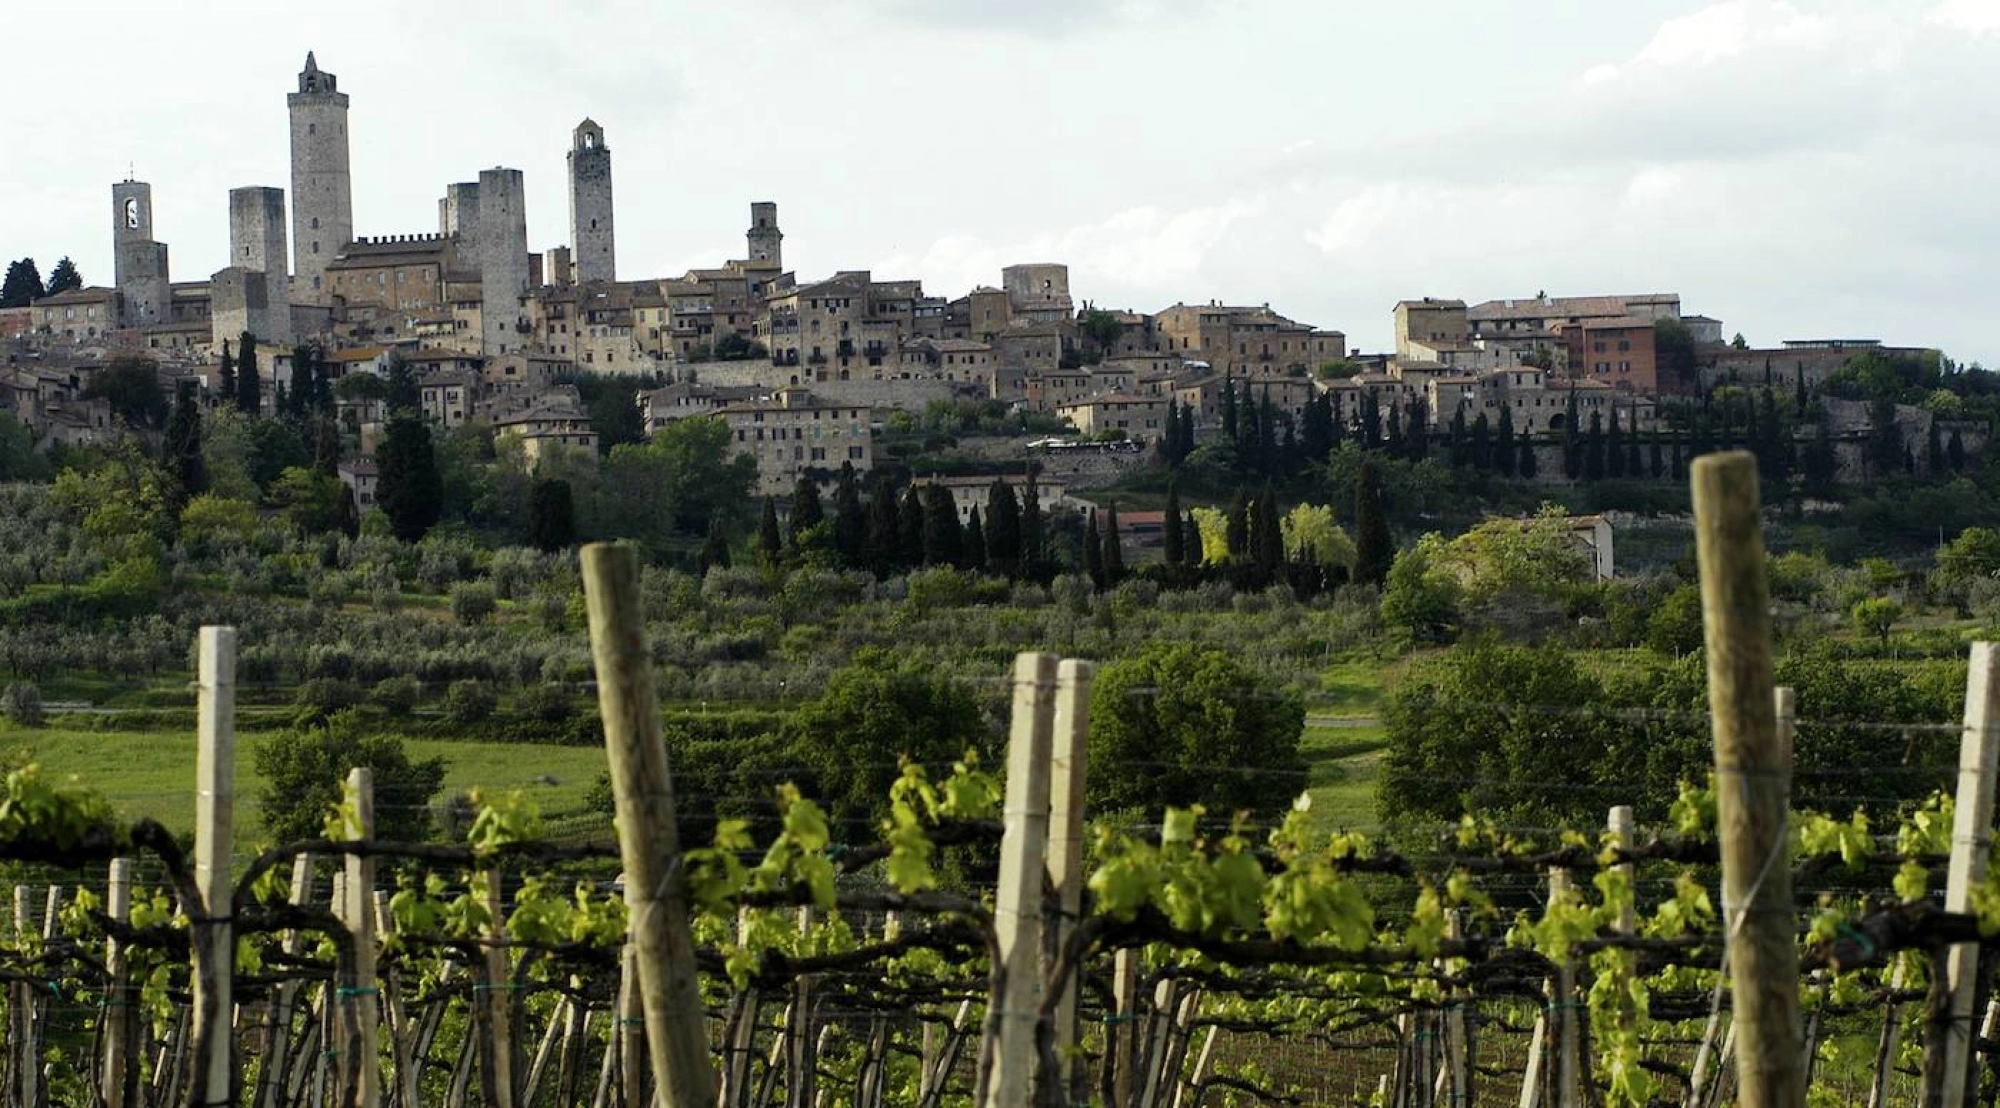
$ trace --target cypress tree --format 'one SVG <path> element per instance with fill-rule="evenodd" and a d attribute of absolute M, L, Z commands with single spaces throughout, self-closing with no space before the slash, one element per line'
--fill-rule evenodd
<path fill-rule="evenodd" d="M 1427 406 L 1422 397 L 1414 397 L 1409 404 L 1404 436 L 1406 453 L 1413 460 L 1422 460 L 1428 456 L 1429 439 Z"/>
<path fill-rule="evenodd" d="M 901 563 L 905 568 L 912 569 L 925 565 L 925 532 L 926 517 L 924 496 L 919 486 L 911 485 L 903 496 L 899 517 L 899 532 L 902 550 Z"/>
<path fill-rule="evenodd" d="M 1105 587 L 1105 579 L 1101 548 L 1101 538 L 1095 511 L 1088 515 L 1083 543 L 1084 564 L 1086 573 L 1097 590 L 1102 591 Z"/>
<path fill-rule="evenodd" d="M 1473 422 L 1470 437 L 1470 459 L 1474 468 L 1485 471 L 1494 469 L 1491 433 L 1486 413 L 1480 412 Z"/>
<path fill-rule="evenodd" d="M 968 518 L 963 534 L 965 551 L 963 560 L 969 568 L 983 572 L 987 569 L 987 539 L 978 507 L 974 506 L 970 510 Z"/>
<path fill-rule="evenodd" d="M 1636 478 L 1644 476 L 1644 469 L 1638 440 L 1636 435 L 1628 434 L 1627 438 L 1625 472 L 1628 476 Z"/>
<path fill-rule="evenodd" d="M 1183 524 L 1183 537 L 1182 542 L 1183 564 L 1192 569 L 1199 569 L 1204 563 L 1204 550 L 1199 526 L 1191 509 L 1186 513 Z"/>
<path fill-rule="evenodd" d="M 1169 567 L 1179 567 L 1185 559 L 1185 537 L 1182 530 L 1179 497 L 1176 483 L 1169 480 L 1163 517 L 1163 563 Z"/>
<path fill-rule="evenodd" d="M 1124 578 L 1124 563 L 1122 551 L 1122 541 L 1115 499 L 1107 506 L 1106 521 L 1102 537 L 1102 552 L 1100 560 L 1105 587 L 1115 587 Z"/>
<path fill-rule="evenodd" d="M 1462 405 L 1455 410 L 1449 427 L 1448 444 L 1448 454 L 1449 464 L 1454 468 L 1461 468 L 1467 465 L 1469 459 L 1468 444 L 1468 431 L 1463 408 Z"/>
<path fill-rule="evenodd" d="M 1517 470 L 1522 478 L 1532 480 L 1538 475 L 1538 462 L 1531 435 L 1524 429 L 1520 434 Z"/>
<path fill-rule="evenodd" d="M 1163 458 L 1170 467 L 1177 466 L 1181 460 L 1179 430 L 1179 406 L 1177 400 L 1170 397 L 1167 412 L 1167 418 L 1163 436 L 1160 442 L 1160 448 Z"/>
<path fill-rule="evenodd" d="M 377 449 L 377 502 L 389 520 L 392 532 L 399 540 L 412 543 L 422 538 L 440 517 L 443 492 L 441 475 L 435 457 L 429 426 L 412 413 L 390 418 Z"/>
<path fill-rule="evenodd" d="M 1276 580 L 1284 558 L 1278 503 L 1272 486 L 1267 482 L 1253 509 L 1254 526 L 1253 535 L 1253 557 L 1260 580 L 1267 584 Z"/>
<path fill-rule="evenodd" d="M 891 481 L 885 476 L 879 476 L 874 482 L 868 506 L 868 521 L 866 543 L 867 564 L 878 578 L 887 578 L 902 564 L 902 547 L 897 498 Z"/>
<path fill-rule="evenodd" d="M 1394 543 L 1387 523 L 1378 474 L 1372 461 L 1364 460 L 1355 478 L 1356 549 L 1354 579 L 1357 583 L 1379 585 L 1384 581 L 1395 556 Z"/>
<path fill-rule="evenodd" d="M 1568 395 L 1563 441 L 1564 476 L 1572 481 L 1582 477 L 1584 468 L 1582 452 L 1579 404 L 1573 388 Z"/>
<path fill-rule="evenodd" d="M 1232 445 L 1238 445 L 1240 438 L 1240 416 L 1233 378 L 1225 374 L 1225 385 L 1222 400 L 1222 428 L 1225 440 Z"/>
<path fill-rule="evenodd" d="M 1600 414 L 1593 410 L 1583 446 L 1583 466 L 1585 479 L 1594 482 L 1603 479 L 1606 471 L 1605 460 L 1605 438 Z"/>
<path fill-rule="evenodd" d="M 926 564 L 957 567 L 963 565 L 964 551 L 964 536 L 953 499 L 948 490 L 942 485 L 933 484 L 924 487 L 922 500 L 924 557 Z"/>
<path fill-rule="evenodd" d="M 1605 438 L 1605 473 L 1612 478 L 1622 478 L 1626 471 L 1626 457 L 1618 412 L 1614 404 L 1610 414 L 1609 425 Z"/>
<path fill-rule="evenodd" d="M 1954 428 L 1947 442 L 1947 461 L 1950 468 L 1953 472 L 1959 472 L 1964 469 L 1967 459 L 1966 451 L 1960 429 Z"/>
<path fill-rule="evenodd" d="M 219 379 L 218 397 L 222 401 L 234 406 L 237 393 L 235 359 L 232 353 L 229 341 L 226 337 L 223 341 Z"/>
<path fill-rule="evenodd" d="M 1664 458 L 1657 430 L 1650 440 L 1650 476 L 1655 480 L 1662 480 L 1666 475 Z"/>
<path fill-rule="evenodd" d="M 557 479 L 536 479 L 530 487 L 526 527 L 528 544 L 546 554 L 567 548 L 574 540 L 574 511 L 572 490 L 568 481 Z"/>
<path fill-rule="evenodd" d="M 1044 529 L 1038 489 L 1036 470 L 1031 464 L 1021 510 L 1020 566 L 1022 577 L 1038 577 L 1044 557 Z"/>
<path fill-rule="evenodd" d="M 1943 437 L 1937 420 L 1933 418 L 1929 423 L 1926 460 L 1929 475 L 1935 477 L 1946 471 L 1946 461 Z"/>
<path fill-rule="evenodd" d="M 868 565 L 868 520 L 861 498 L 858 475 L 850 462 L 844 462 L 837 476 L 834 497 L 834 543 L 840 564 L 846 568 L 860 568 Z"/>
<path fill-rule="evenodd" d="M 729 545 L 723 525 L 719 517 L 711 517 L 705 541 L 699 555 L 699 565 L 703 574 L 714 568 L 729 568 L 731 563 Z"/>
<path fill-rule="evenodd" d="M 1011 485 L 1002 478 L 996 478 L 988 488 L 987 507 L 984 523 L 986 558 L 989 569 L 996 574 L 1011 577 L 1018 575 L 1021 568 L 1022 519 L 1020 506 Z"/>
<path fill-rule="evenodd" d="M 1685 478 L 1685 463 L 1682 447 L 1682 440 L 1680 434 L 1676 433 L 1673 438 L 1671 444 L 1670 469 L 1669 474 L 1671 479 L 1677 482 Z"/>
<path fill-rule="evenodd" d="M 773 497 L 767 495 L 764 499 L 758 535 L 758 558 L 761 566 L 768 571 L 774 571 L 782 566 L 784 554 L 784 544 Z"/>
<path fill-rule="evenodd" d="M 1183 459 L 1194 452 L 1196 445 L 1195 413 L 1192 405 L 1182 407 L 1180 414 L 1180 438 L 1183 454 Z"/>
<path fill-rule="evenodd" d="M 1404 448 L 1405 444 L 1401 411 L 1401 405 L 1391 404 L 1389 410 L 1385 446 L 1386 452 L 1393 457 L 1402 457 L 1405 452 Z"/>
<path fill-rule="evenodd" d="M 1378 450 L 1381 445 L 1381 428 L 1378 402 L 1371 388 L 1363 392 L 1360 404 L 1360 436 L 1363 450 L 1371 452 Z"/>
<path fill-rule="evenodd" d="M 1312 464 L 1317 464 L 1325 461 L 1333 443 L 1331 430 L 1332 418 L 1329 394 L 1320 393 L 1308 402 L 1303 413 L 1298 445 L 1305 458 Z"/>
<path fill-rule="evenodd" d="M 823 504 L 815 481 L 809 477 L 801 476 L 795 485 L 788 521 L 792 546 L 796 549 L 811 530 L 821 524 L 825 518 Z"/>
<path fill-rule="evenodd" d="M 163 443 L 163 461 L 174 476 L 180 503 L 207 491 L 208 481 L 202 454 L 202 421 L 194 380 L 183 380 L 177 384 L 174 406 L 170 415 Z"/>
<path fill-rule="evenodd" d="M 256 363 L 256 337 L 246 330 L 240 335 L 237 359 L 236 400 L 238 409 L 253 417 L 261 413 L 261 375 Z"/>
<path fill-rule="evenodd" d="M 1225 537 L 1228 554 L 1232 561 L 1240 560 L 1249 554 L 1249 523 L 1246 491 L 1240 485 L 1231 501 L 1226 519 Z"/>
<path fill-rule="evenodd" d="M 1502 404 L 1500 411 L 1494 442 L 1493 468 L 1502 476 L 1513 477 L 1518 471 L 1516 459 L 1516 435 L 1511 412 L 1511 404 Z"/>

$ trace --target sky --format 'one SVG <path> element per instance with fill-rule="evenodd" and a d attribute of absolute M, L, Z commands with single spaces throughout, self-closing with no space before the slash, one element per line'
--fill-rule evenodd
<path fill-rule="evenodd" d="M 205 278 L 227 255 L 227 189 L 289 183 L 286 101 L 309 48 L 349 95 L 357 234 L 432 233 L 443 186 L 499 164 L 525 171 L 531 249 L 567 239 L 566 155 L 573 126 L 587 115 L 604 126 L 615 174 L 619 277 L 664 276 L 742 256 L 751 200 L 779 202 L 786 263 L 806 281 L 846 268 L 923 281 L 928 294 L 958 296 L 1015 262 L 1064 261 L 1077 299 L 1149 312 L 1177 302 L 1262 303 L 1375 351 L 1391 346 L 1393 303 L 1416 296 L 1490 298 L 1670 291 L 1760 346 L 1794 338 L 1875 337 L 2000 367 L 1991 259 L 2000 254 L 2000 208 L 1988 196 L 2000 156 L 2000 0 L 1526 0 L 1364 4 L 1331 0 L 784 0 L 696 5 L 676 0 L 482 0 L 476 5 L 350 0 L 338 5 L 117 0 L 11 11 L 0 55 L 17 107 L 0 118 L 0 256 L 35 256 L 44 275 L 67 253 L 91 283 L 111 283 L 111 184 L 132 173 L 153 185 L 157 237 L 170 244 L 174 279 Z"/>

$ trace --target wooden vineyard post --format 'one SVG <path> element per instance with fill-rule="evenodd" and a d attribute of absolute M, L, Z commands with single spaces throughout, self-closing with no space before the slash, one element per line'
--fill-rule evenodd
<path fill-rule="evenodd" d="M 300 986 L 296 981 L 285 981 L 276 986 L 266 1022 L 266 1051 L 255 1096 L 254 1108 L 276 1108 L 284 1098 L 290 1074 L 288 1070 L 289 1042 Z M 313 896 L 313 861 L 311 855 L 302 854 L 294 857 L 289 902 L 294 908 L 307 904 Z M 303 947 L 303 936 L 296 930 L 286 931 L 281 947 L 287 955 L 297 955 Z"/>
<path fill-rule="evenodd" d="M 40 1071 L 34 1039 L 34 999 L 31 985 L 24 975 L 15 981 L 8 990 L 8 1033 L 10 1088 L 10 1099 L 16 1104 L 32 1107 L 38 1103 Z M 32 934 L 31 892 L 27 884 L 14 885 L 12 899 L 12 923 L 16 945 L 26 949 Z"/>
<path fill-rule="evenodd" d="M 981 1103 L 990 1108 L 1017 1108 L 1029 1104 L 1034 1075 L 1041 948 L 1041 911 L 1049 817 L 1050 757 L 1053 723 L 1052 688 L 1058 661 L 1050 654 L 1022 653 L 1016 659 L 1008 754 L 1003 837 L 994 919 L 997 932 L 999 992 L 988 1015 L 990 1053 L 981 1060 Z"/>
<path fill-rule="evenodd" d="M 197 728 L 198 732 L 194 877 L 200 904 L 190 906 L 194 1020 L 194 1104 L 205 1107 L 235 1104 L 232 993 L 234 938 L 230 915 L 232 898 L 231 847 L 233 829 L 234 709 L 236 634 L 233 627 L 202 627 L 199 636 Z"/>
<path fill-rule="evenodd" d="M 1115 1010 L 1110 1017 L 1110 1029 L 1106 1036 L 1105 1064 L 1111 1077 L 1106 1090 L 1110 1103 L 1121 1105 L 1130 1104 L 1136 1088 L 1134 1074 L 1136 1056 L 1138 993 L 1138 954 L 1132 947 L 1121 947 L 1115 952 L 1113 966 L 1113 995 Z"/>
<path fill-rule="evenodd" d="M 137 1026 L 133 1017 L 130 986 L 127 977 L 129 956 L 124 943 L 114 937 L 107 940 L 105 960 L 106 985 L 105 989 L 104 1050 L 101 1090 L 104 1108 L 137 1108 L 137 1067 L 132 1064 L 135 1054 L 133 1036 Z M 109 918 L 121 925 L 130 921 L 132 862 L 128 857 L 111 860 L 107 885 L 106 911 Z"/>
<path fill-rule="evenodd" d="M 707 1108 L 715 1103 L 717 1092 L 685 898 L 674 797 L 650 655 L 645 639 L 635 551 L 629 546 L 598 543 L 582 549 L 585 592 L 602 717 L 606 738 L 632 939 L 636 952 L 647 1043 L 662 1102 L 669 1108 Z M 636 1102 L 637 1091 L 627 1087 L 627 1104 Z"/>
<path fill-rule="evenodd" d="M 335 994 L 337 1018 L 342 1029 L 339 1058 L 344 1108 L 376 1108 L 380 1101 L 380 1060 L 377 1046 L 379 1019 L 374 917 L 375 863 L 372 857 L 348 853 L 345 863 L 342 915 L 353 941 L 352 980 L 337 983 Z M 356 840 L 373 839 L 374 827 L 372 771 L 365 767 L 351 768 L 347 781 L 348 798 L 354 810 L 348 832 Z"/>
<path fill-rule="evenodd" d="M 1798 970 L 1791 874 L 1785 859 L 1791 765 L 1779 733 L 1775 710 L 1769 605 L 1756 461 L 1748 452 L 1737 451 L 1696 458 L 1691 473 L 1715 758 L 1715 781 L 1723 883 L 1723 918 L 1727 930 L 1739 1090 L 1743 1108 L 1798 1108 L 1805 1103 L 1803 1060 L 1799 1050 Z"/>
<path fill-rule="evenodd" d="M 411 1027 L 401 985 L 400 969 L 392 967 L 382 983 L 383 997 L 383 1011 L 388 1019 L 395 1091 L 391 1098 L 397 1105 L 412 1108 L 418 1103 L 418 1085 L 412 1049 L 415 1036 Z M 395 929 L 389 893 L 379 889 L 374 892 L 373 907 L 375 924 L 379 934 L 390 935 Z"/>
<path fill-rule="evenodd" d="M 1971 913 L 1973 890 L 1984 881 L 1991 847 L 1996 769 L 2000 769 L 2000 671 L 2000 656 L 1992 642 L 1972 644 L 1966 688 L 1952 846 L 1943 908 L 1950 913 Z M 1924 1082 L 1925 1105 L 1940 1108 L 1958 1108 L 1966 1103 L 1972 1070 L 1979 945 L 1968 943 L 1949 946 L 1942 959 L 1947 1010 L 1931 1015 L 1942 1024 L 1933 1028 L 1933 1049 L 1926 1051 Z"/>
<path fill-rule="evenodd" d="M 639 985 L 638 956 L 636 948 L 629 940 L 621 952 L 621 973 L 618 1000 L 618 1062 L 620 1102 L 622 1108 L 640 1108 L 645 1082 L 645 1060 L 647 1052 L 644 1011 Z"/>
<path fill-rule="evenodd" d="M 1555 1077 L 1555 1095 L 1550 1101 L 1556 1108 L 1579 1108 L 1582 1062 L 1580 1029 L 1577 1016 L 1581 1005 L 1576 1001 L 1575 970 L 1566 960 L 1557 967 L 1556 986 L 1551 996 L 1550 1040 L 1553 1048 L 1554 1064 L 1549 1067 Z M 1567 869 L 1555 868 L 1549 871 L 1548 885 L 1551 902 L 1568 893 L 1573 885 Z"/>
<path fill-rule="evenodd" d="M 1050 965 L 1077 923 L 1082 907 L 1085 804 L 1090 691 L 1094 668 L 1087 662 L 1067 658 L 1058 665 L 1053 720 L 1050 792 L 1050 835 L 1047 864 L 1049 884 L 1056 902 L 1046 946 Z M 1073 979 L 1051 982 L 1060 993 L 1054 1016 L 1053 1039 L 1061 1073 L 1044 1079 L 1059 1082 L 1063 1103 L 1081 1103 L 1084 1099 L 1084 1072 L 1071 1059 L 1078 1041 L 1078 989 Z"/>
<path fill-rule="evenodd" d="M 512 1030 L 510 961 L 504 943 L 506 935 L 499 870 L 488 868 L 473 875 L 474 887 L 489 915 L 483 955 L 481 979 L 474 987 L 484 1045 L 483 1091 L 488 1108 L 516 1108 L 517 1075 Z"/>

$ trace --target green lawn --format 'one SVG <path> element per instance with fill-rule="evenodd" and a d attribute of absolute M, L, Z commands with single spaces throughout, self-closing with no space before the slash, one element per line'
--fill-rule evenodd
<path fill-rule="evenodd" d="M 75 780 L 106 795 L 128 818 L 152 817 L 175 831 L 191 831 L 193 823 L 195 738 L 188 732 L 100 732 L 0 727 L 0 748 L 22 748 L 51 775 Z M 583 795 L 606 767 L 605 753 L 599 748 L 410 739 L 405 742 L 411 758 L 443 757 L 447 767 L 444 796 L 475 787 L 498 791 L 519 788 L 535 800 L 545 815 L 555 817 L 580 811 Z M 235 838 L 238 851 L 253 849 L 265 838 L 257 813 L 258 795 L 265 786 L 253 767 L 253 749 L 263 741 L 283 741 L 285 731 L 238 735 L 236 766 L 237 796 Z"/>
<path fill-rule="evenodd" d="M 1329 833 L 1343 829 L 1374 831 L 1380 829 L 1375 806 L 1375 789 L 1386 745 L 1384 729 L 1378 725 L 1347 727 L 1308 727 L 1300 745 L 1308 765 L 1312 823 L 1316 830 Z"/>

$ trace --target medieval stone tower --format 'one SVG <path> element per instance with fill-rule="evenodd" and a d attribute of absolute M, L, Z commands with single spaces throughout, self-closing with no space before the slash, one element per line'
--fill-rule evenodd
<path fill-rule="evenodd" d="M 128 326 L 148 326 L 169 321 L 172 310 L 167 245 L 154 241 L 154 219 L 150 183 L 130 180 L 113 184 L 114 258 L 115 285 L 122 298 L 122 323 Z"/>
<path fill-rule="evenodd" d="M 247 325 L 237 330 L 249 330 L 265 343 L 287 347 L 293 342 L 287 263 L 284 190 L 274 187 L 250 186 L 230 190 L 230 267 L 243 269 L 263 284 L 263 316 L 250 319 Z"/>
<path fill-rule="evenodd" d="M 615 280 L 615 246 L 613 222 L 613 194 L 610 151 L 606 145 L 602 128 L 588 117 L 574 129 L 572 148 L 568 155 L 572 258 L 576 283 Z M 557 284 L 566 283 L 569 274 L 547 274 L 549 280 Z"/>
<path fill-rule="evenodd" d="M 298 91 L 287 96 L 290 115 L 294 257 L 293 270 L 301 303 L 330 304 L 331 290 L 323 286 L 327 264 L 353 239 L 352 197 L 347 124 L 349 98 L 337 90 L 336 76 L 320 70 L 309 51 L 298 84 Z"/>
<path fill-rule="evenodd" d="M 782 232 L 779 228 L 776 202 L 752 202 L 751 209 L 751 226 L 747 232 L 748 260 L 757 267 L 782 270 Z"/>
<path fill-rule="evenodd" d="M 489 358 L 518 351 L 527 344 L 516 326 L 521 317 L 521 299 L 529 289 L 530 273 L 525 214 L 525 191 L 522 171 L 497 167 L 480 173 L 477 190 L 478 212 L 472 250 L 481 276 L 483 353 Z M 464 222 L 459 223 L 463 243 Z"/>

